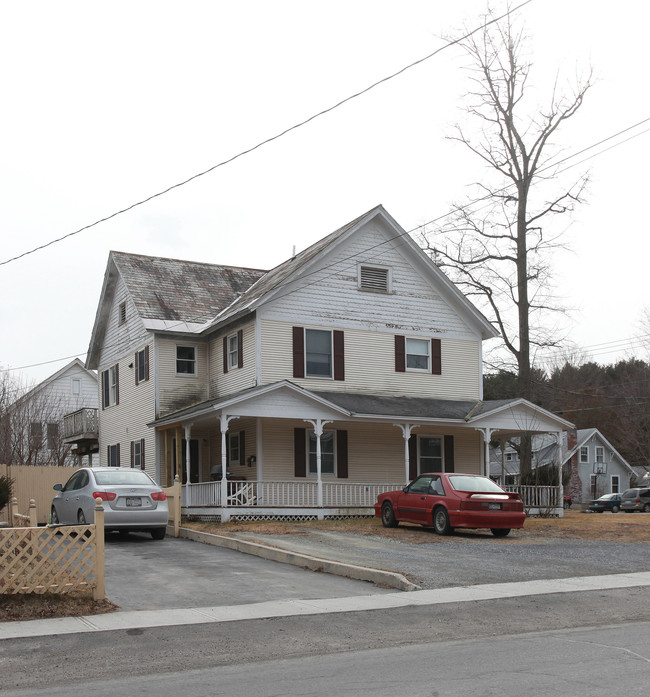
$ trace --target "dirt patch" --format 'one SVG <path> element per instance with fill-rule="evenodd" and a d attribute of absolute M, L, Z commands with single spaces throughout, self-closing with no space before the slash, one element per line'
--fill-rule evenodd
<path fill-rule="evenodd" d="M 92 596 L 85 594 L 65 594 L 61 595 L 49 594 L 16 594 L 14 595 L 0 595 L 0 621 L 12 621 L 53 618 L 102 614 L 114 611 L 119 608 L 108 600 L 93 600 Z"/>

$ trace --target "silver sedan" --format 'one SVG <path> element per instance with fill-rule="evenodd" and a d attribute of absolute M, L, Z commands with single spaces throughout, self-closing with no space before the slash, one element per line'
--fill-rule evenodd
<path fill-rule="evenodd" d="M 90 468 L 86 467 L 78 470 L 69 478 L 65 485 L 56 484 L 53 488 L 58 492 L 53 499 L 51 509 L 51 523 L 68 525 L 85 524 L 94 522 L 94 511 L 97 499 L 102 498 L 105 515 L 105 531 L 148 531 L 154 539 L 164 539 L 169 516 L 168 503 L 165 493 L 148 474 L 139 469 L 110 467 Z"/>

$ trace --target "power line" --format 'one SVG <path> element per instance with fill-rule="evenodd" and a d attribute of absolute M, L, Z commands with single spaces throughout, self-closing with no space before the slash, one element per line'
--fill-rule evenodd
<path fill-rule="evenodd" d="M 447 43 L 443 46 L 359 91 L 266 139 L 249 148 L 238 153 L 182 181 L 172 185 L 161 191 L 156 193 L 76 230 L 4 261 L 0 262 L 0 267 L 13 262 L 53 245 L 112 219 L 147 203 L 233 162 L 269 144 L 327 114 L 341 107 L 347 103 L 364 95 L 381 85 L 396 78 L 411 69 L 436 56 L 443 51 L 462 42 L 477 32 L 520 10 L 534 0 L 526 0 L 503 14 L 484 23 L 462 36 Z"/>

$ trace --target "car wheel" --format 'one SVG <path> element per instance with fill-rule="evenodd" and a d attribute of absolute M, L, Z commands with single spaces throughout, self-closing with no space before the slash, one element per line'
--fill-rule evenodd
<path fill-rule="evenodd" d="M 387 502 L 383 504 L 381 514 L 381 518 L 383 526 L 387 528 L 394 528 L 398 526 L 399 522 L 396 518 L 392 505 Z"/>
<path fill-rule="evenodd" d="M 83 510 L 79 509 L 77 516 L 77 521 L 79 525 L 86 525 L 87 523 Z"/>
<path fill-rule="evenodd" d="M 434 510 L 433 518 L 434 530 L 437 534 L 444 536 L 448 535 L 453 531 L 449 521 L 449 516 L 447 511 L 444 507 L 440 506 Z"/>
<path fill-rule="evenodd" d="M 150 531 L 151 536 L 153 540 L 163 540 L 166 534 L 166 528 L 162 527 L 163 528 L 157 528 Z"/>
<path fill-rule="evenodd" d="M 612 507 L 612 512 L 614 513 L 618 513 L 620 510 L 620 508 L 616 505 Z"/>
<path fill-rule="evenodd" d="M 502 529 L 491 529 L 492 534 L 496 537 L 504 537 L 508 535 L 510 533 L 511 529 L 504 528 Z"/>
<path fill-rule="evenodd" d="M 52 506 L 51 513 L 50 521 L 52 525 L 57 525 L 60 523 L 58 515 L 54 506 Z"/>

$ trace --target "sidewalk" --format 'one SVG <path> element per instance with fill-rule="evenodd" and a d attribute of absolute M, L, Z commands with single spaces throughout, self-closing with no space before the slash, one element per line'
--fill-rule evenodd
<path fill-rule="evenodd" d="M 93 616 L 0 623 L 0 640 L 74 633 L 137 629 L 179 625 L 217 623 L 278 617 L 389 609 L 400 607 L 430 605 L 488 600 L 503 598 L 650 586 L 650 572 L 633 573 L 483 585 L 327 599 L 301 599 L 273 601 L 243 605 L 147 611 L 119 612 Z"/>

